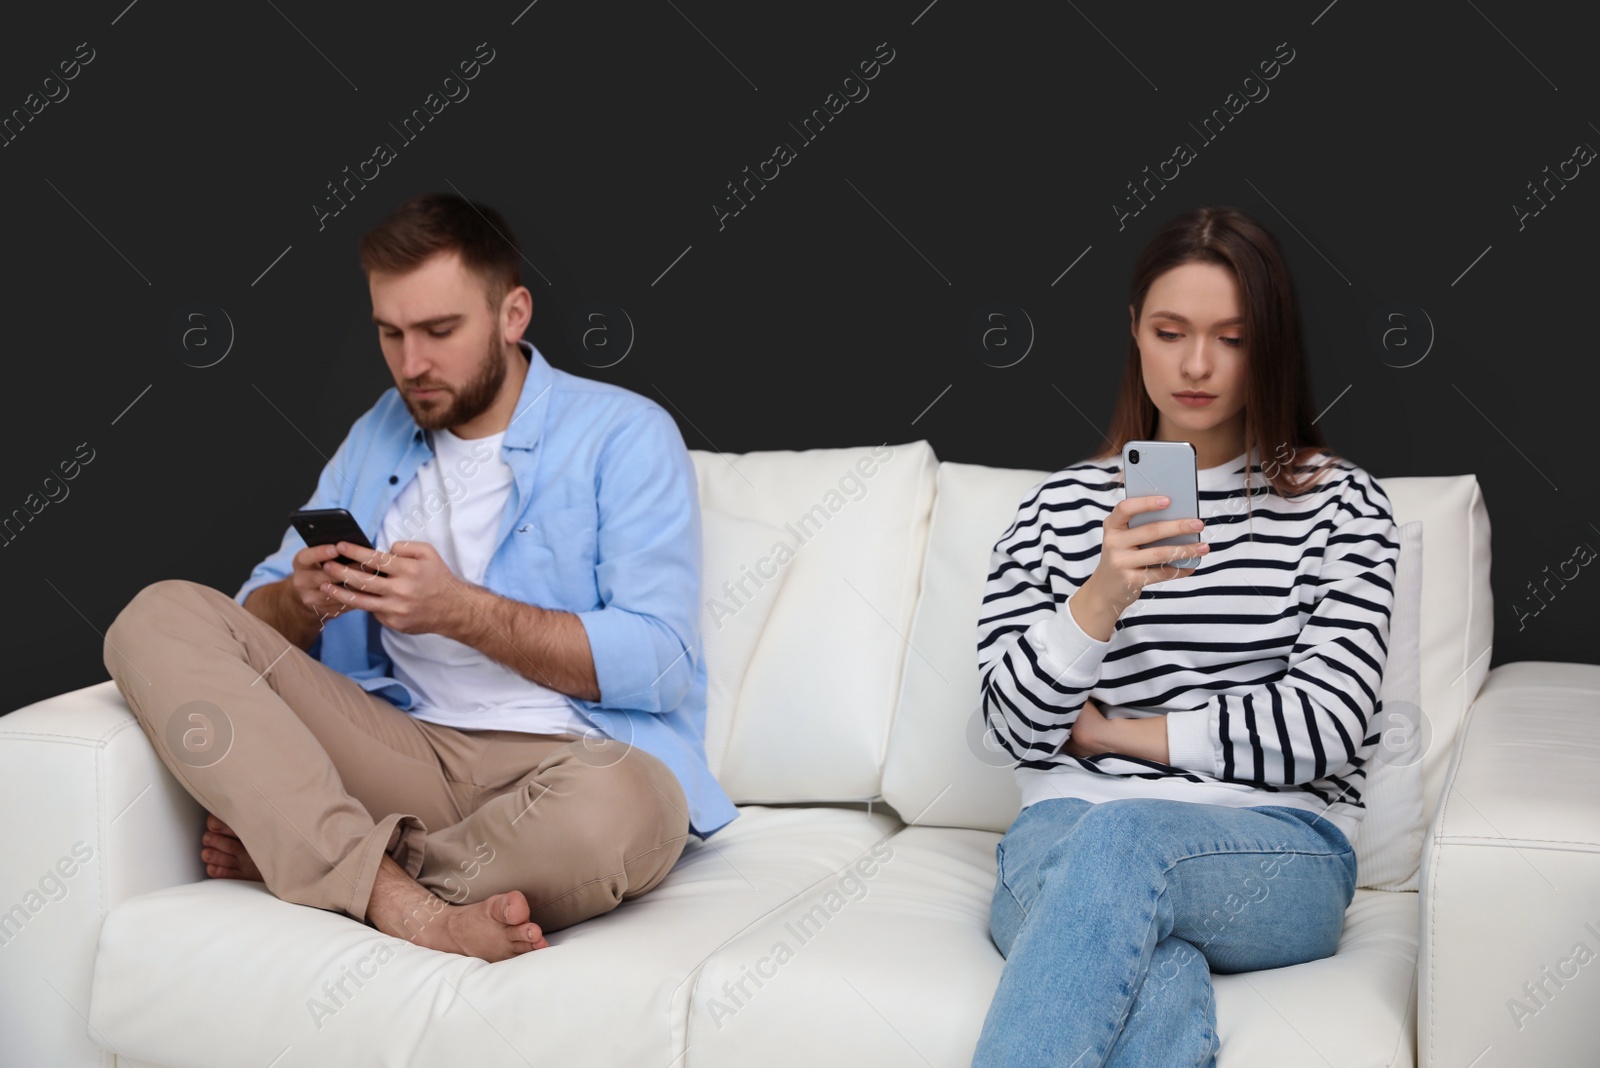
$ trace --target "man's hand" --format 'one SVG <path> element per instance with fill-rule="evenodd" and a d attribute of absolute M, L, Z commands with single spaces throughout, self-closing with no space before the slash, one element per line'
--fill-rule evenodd
<path fill-rule="evenodd" d="M 369 612 L 384 626 L 399 633 L 412 634 L 436 633 L 453 636 L 470 610 L 462 594 L 463 580 L 456 576 L 430 543 L 419 541 L 396 541 L 388 551 L 379 551 L 340 541 L 336 551 L 363 566 L 356 569 L 329 559 L 323 566 L 329 577 L 321 592 L 351 608 Z M 341 581 L 347 584 L 342 588 L 334 584 Z M 389 577 L 378 577 L 376 570 Z"/>
<path fill-rule="evenodd" d="M 338 553 L 334 545 L 317 545 L 300 549 L 291 560 L 290 584 L 295 597 L 311 616 L 315 617 L 319 631 L 322 624 L 342 614 L 349 606 L 325 594 L 323 587 L 328 578 L 323 566 Z"/>
<path fill-rule="evenodd" d="M 518 602 L 457 577 L 430 543 L 400 540 L 383 552 L 343 542 L 337 543 L 337 551 L 362 565 L 357 569 L 329 560 L 323 566 L 330 580 L 320 590 L 347 607 L 370 612 L 383 626 L 405 634 L 436 633 L 468 645 L 508 668 L 551 689 L 588 701 L 600 701 L 601 694 L 586 631 L 577 615 Z"/>

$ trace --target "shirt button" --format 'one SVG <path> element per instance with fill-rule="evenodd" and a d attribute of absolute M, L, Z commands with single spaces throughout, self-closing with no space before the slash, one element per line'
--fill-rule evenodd
<path fill-rule="evenodd" d="M 392 474 L 389 479 L 389 483 L 393 484 L 397 483 L 398 479 L 397 475 Z"/>

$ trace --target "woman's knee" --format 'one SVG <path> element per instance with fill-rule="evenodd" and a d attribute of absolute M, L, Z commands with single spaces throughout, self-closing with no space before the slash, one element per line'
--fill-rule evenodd
<path fill-rule="evenodd" d="M 1126 870 L 1138 865 L 1152 863 L 1166 865 L 1182 832 L 1165 804 L 1154 799 L 1126 798 L 1093 804 L 1083 813 L 1071 830 L 1052 847 L 1041 866 L 1041 873 L 1046 876 L 1064 869 L 1104 868 L 1113 867 Z"/>

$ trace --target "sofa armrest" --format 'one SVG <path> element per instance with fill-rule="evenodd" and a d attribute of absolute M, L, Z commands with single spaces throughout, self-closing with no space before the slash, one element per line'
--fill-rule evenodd
<path fill-rule="evenodd" d="M 1554 662 L 1516 662 L 1492 670 L 1463 722 L 1434 823 L 1424 844 L 1421 871 L 1422 904 L 1419 961 L 1418 1056 L 1423 1068 L 1468 1065 L 1593 1065 L 1600 1008 L 1600 666 Z"/>
<path fill-rule="evenodd" d="M 0 853 L 0 1028 L 9 1063 L 68 1066 L 103 1066 L 107 1053 L 91 1039 L 88 1022 L 92 975 L 102 920 L 110 909 L 129 897 L 206 878 L 198 849 L 205 813 L 165 768 L 114 684 L 110 679 L 0 716 L 0 811 L 6 814 L 5 848 Z"/>

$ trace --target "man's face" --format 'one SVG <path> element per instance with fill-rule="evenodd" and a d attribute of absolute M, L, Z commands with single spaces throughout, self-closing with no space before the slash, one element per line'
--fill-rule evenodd
<path fill-rule="evenodd" d="M 431 430 L 454 428 L 475 418 L 491 406 L 506 379 L 507 367 L 499 316 L 491 314 L 485 301 L 483 283 L 463 265 L 458 254 L 453 251 L 435 255 L 405 274 L 370 272 L 369 288 L 383 354 L 410 414 L 419 426 Z"/>

